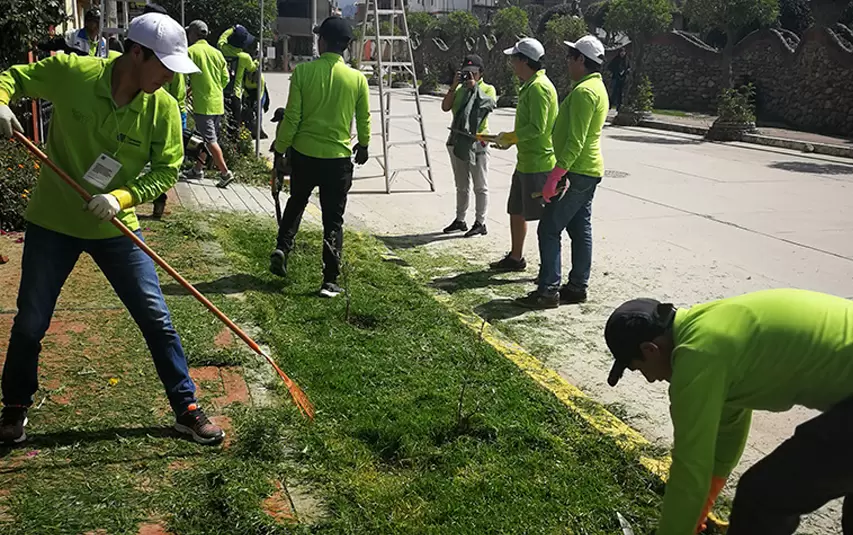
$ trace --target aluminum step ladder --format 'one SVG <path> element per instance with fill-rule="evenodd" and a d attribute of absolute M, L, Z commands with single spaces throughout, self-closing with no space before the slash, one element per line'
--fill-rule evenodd
<path fill-rule="evenodd" d="M 401 173 L 418 172 L 428 183 L 431 191 L 435 191 L 420 98 L 412 48 L 403 0 L 366 0 L 357 55 L 359 67 L 370 66 L 378 79 L 379 109 L 370 111 L 380 115 L 380 132 L 374 134 L 382 137 L 382 155 L 375 157 L 382 167 L 386 185 L 386 193 L 391 193 L 392 184 Z M 391 149 L 395 147 L 419 145 L 423 151 L 424 164 L 391 169 L 389 162 Z M 390 130 L 392 120 L 414 120 L 418 123 L 420 137 L 408 140 L 391 140 Z M 394 94 L 414 97 L 416 113 L 412 114 L 391 114 L 392 98 Z M 365 42 L 372 42 L 372 58 L 364 58 Z M 390 22 L 391 35 L 381 34 L 383 22 Z M 398 21 L 402 23 L 402 35 L 395 35 Z"/>

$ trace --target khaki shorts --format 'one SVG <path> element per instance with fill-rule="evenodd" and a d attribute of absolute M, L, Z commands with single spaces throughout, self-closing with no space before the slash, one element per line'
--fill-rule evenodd
<path fill-rule="evenodd" d="M 533 198 L 533 193 L 541 193 L 543 189 L 549 173 L 545 172 L 541 173 L 522 173 L 516 170 L 512 177 L 507 206 L 507 212 L 511 215 L 522 215 L 526 221 L 535 221 L 541 218 L 545 205 L 544 201 L 541 197 Z"/>

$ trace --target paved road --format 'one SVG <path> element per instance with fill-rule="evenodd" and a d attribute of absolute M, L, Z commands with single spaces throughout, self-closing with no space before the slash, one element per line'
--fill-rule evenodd
<path fill-rule="evenodd" d="M 682 306 L 768 287 L 800 287 L 853 298 L 853 165 L 848 161 L 738 144 L 712 144 L 692 136 L 667 134 L 651 130 L 608 127 L 603 144 L 608 173 L 596 196 L 594 212 L 595 256 L 589 303 L 579 307 L 568 307 L 542 314 L 550 327 L 546 338 L 538 331 L 522 336 L 522 344 L 540 337 L 554 349 L 546 363 L 601 402 L 621 404 L 632 424 L 652 440 L 667 444 L 672 434 L 664 385 L 648 386 L 640 377 L 628 377 L 617 390 L 605 386 L 609 359 L 600 333 L 609 311 L 627 298 L 650 295 Z M 434 233 L 452 220 L 455 193 L 445 145 L 449 115 L 441 113 L 438 99 L 426 98 L 423 105 L 437 192 L 430 194 L 428 185 L 418 174 L 403 174 L 394 186 L 395 194 L 387 195 L 376 163 L 359 170 L 347 214 L 392 244 L 400 235 L 437 253 L 456 254 L 483 266 L 510 248 L 505 205 L 515 152 L 493 151 L 490 180 L 492 204 L 488 220 L 489 236 L 473 240 L 445 240 Z M 799 408 L 784 414 L 757 414 L 741 469 L 749 466 L 791 434 L 795 426 L 813 413 Z M 828 513 L 813 515 L 804 527 L 811 533 L 840 533 L 837 507 Z M 273 108 L 286 103 L 287 75 L 268 75 Z M 414 147 L 396 148 L 391 166 L 417 166 L 423 157 Z M 391 131 L 396 140 L 412 139 L 417 131 L 415 121 L 394 120 Z M 498 110 L 491 120 L 491 131 L 511 130 L 514 110 Z M 538 264 L 534 226 L 525 250 L 533 275 Z M 412 98 L 394 98 L 394 113 L 413 111 Z M 378 140 L 370 147 L 378 154 Z"/>

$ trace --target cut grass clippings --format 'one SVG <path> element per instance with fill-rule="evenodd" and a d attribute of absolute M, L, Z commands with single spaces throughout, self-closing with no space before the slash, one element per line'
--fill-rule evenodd
<path fill-rule="evenodd" d="M 617 534 L 617 510 L 631 521 L 637 533 L 650 532 L 660 504 L 660 483 L 613 443 L 589 427 L 437 303 L 397 265 L 382 260 L 382 249 L 373 238 L 348 234 L 344 254 L 351 311 L 346 321 L 346 299 L 322 300 L 315 296 L 321 282 L 320 233 L 303 230 L 291 257 L 287 282 L 266 273 L 275 229 L 272 220 L 239 215 L 210 215 L 178 211 L 163 222 L 149 222 L 148 241 L 237 321 L 258 326 L 260 342 L 269 345 L 277 362 L 306 392 L 317 408 L 315 423 L 306 422 L 291 403 L 283 386 L 267 374 L 280 402 L 268 408 L 237 406 L 228 410 L 237 435 L 229 449 L 204 448 L 175 438 L 165 429 L 172 421 L 144 343 L 124 311 L 107 322 L 86 321 L 108 342 L 96 349 L 84 338 L 66 362 L 61 384 L 74 394 L 67 406 L 49 403 L 33 413 L 31 431 L 38 454 L 25 460 L 23 450 L 0 450 L 0 486 L 12 489 L 3 514 L 13 520 L 0 526 L 2 534 L 74 534 L 101 528 L 112 534 L 134 534 L 139 522 L 160 518 L 175 535 L 299 533 L 532 533 Z M 209 341 L 221 327 L 201 306 L 160 275 L 178 332 L 182 334 L 189 358 L 207 363 L 226 357 L 260 368 L 255 358 L 242 353 L 219 355 Z M 276 523 L 260 505 L 275 490 L 277 481 L 313 497 L 313 507 L 296 504 L 296 514 L 313 525 Z M 198 242 L 217 242 L 227 258 L 212 262 Z M 113 374 L 122 379 L 115 387 L 92 388 Z M 98 375 L 74 375 L 88 366 Z M 242 292 L 243 299 L 228 299 L 232 292 Z"/>

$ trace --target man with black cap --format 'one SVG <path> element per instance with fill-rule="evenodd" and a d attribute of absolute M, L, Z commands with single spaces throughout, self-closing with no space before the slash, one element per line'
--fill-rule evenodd
<path fill-rule="evenodd" d="M 537 289 L 519 301 L 522 305 L 534 308 L 555 308 L 562 304 L 576 304 L 586 301 L 592 258 L 592 242 L 591 212 L 594 193 L 604 174 L 604 167 L 601 149 L 601 135 L 609 108 L 609 98 L 600 73 L 605 51 L 603 44 L 595 36 L 587 35 L 574 42 L 564 42 L 569 47 L 568 72 L 574 84 L 570 93 L 561 103 L 552 134 L 556 165 L 548 175 L 542 191 L 542 198 L 546 204 L 538 228 L 540 267 Z M 571 239 L 572 267 L 566 284 L 561 287 L 562 271 L 561 238 L 565 230 Z"/>
<path fill-rule="evenodd" d="M 795 532 L 801 516 L 816 510 L 831 500 L 845 496 L 842 524 L 846 535 L 853 533 L 853 497 L 853 459 L 850 453 L 853 432 L 853 302 L 839 297 L 803 290 L 781 289 L 757 292 L 682 309 L 650 299 L 634 299 L 617 308 L 606 323 L 605 338 L 615 360 L 607 382 L 614 387 L 626 369 L 641 372 L 649 382 L 668 381 L 674 431 L 672 462 L 657 535 L 681 535 L 697 532 L 741 456 L 746 442 L 753 410 L 784 411 L 798 404 L 823 413 L 799 426 L 793 436 L 743 474 L 738 484 L 730 520 L 729 535 L 789 535 Z"/>
<path fill-rule="evenodd" d="M 91 8 L 84 13 L 84 27 L 70 30 L 63 35 L 50 40 L 37 46 L 41 51 L 59 51 L 81 55 L 108 58 L 109 50 L 106 39 L 100 35 L 101 11 L 97 8 Z"/>
<path fill-rule="evenodd" d="M 456 73 L 453 82 L 442 103 L 442 111 L 453 111 L 451 131 L 447 143 L 457 191 L 456 216 L 453 222 L 444 229 L 444 233 L 459 232 L 466 232 L 465 237 L 488 234 L 485 222 L 488 204 L 488 192 L 487 179 L 489 159 L 489 149 L 488 144 L 477 139 L 477 135 L 488 132 L 488 116 L 496 105 L 496 91 L 493 85 L 486 84 L 483 80 L 483 60 L 477 55 L 469 55 L 463 61 L 461 70 Z M 476 208 L 474 225 L 469 230 L 465 221 L 470 195 L 470 185 L 473 180 Z"/>
<path fill-rule="evenodd" d="M 286 277 L 288 253 L 292 250 L 303 212 L 315 187 L 319 187 L 324 232 L 323 255 L 323 282 L 320 292 L 321 297 L 335 297 L 343 291 L 337 284 L 343 240 L 343 218 L 353 173 L 352 153 L 358 165 L 367 162 L 370 133 L 369 91 L 365 75 L 344 63 L 342 55 L 353 38 L 352 29 L 347 21 L 339 17 L 329 17 L 314 32 L 319 35 L 320 58 L 297 66 L 291 75 L 289 96 L 283 120 L 278 128 L 274 148 L 277 168 L 285 167 L 287 157 L 291 168 L 291 194 L 281 219 L 276 248 L 271 256 L 270 272 Z M 353 116 L 356 120 L 358 142 L 353 150 L 350 145 Z"/>
<path fill-rule="evenodd" d="M 243 108 L 242 100 L 243 96 L 243 84 L 246 73 L 251 73 L 258 69 L 259 65 L 246 51 L 254 45 L 256 38 L 243 26 L 238 24 L 222 33 L 218 41 L 218 47 L 225 57 L 229 69 L 230 81 L 225 88 L 225 94 L 231 114 L 231 128 L 236 136 L 242 124 Z M 220 180 L 217 187 L 226 187 L 233 179 L 229 180 Z"/>

